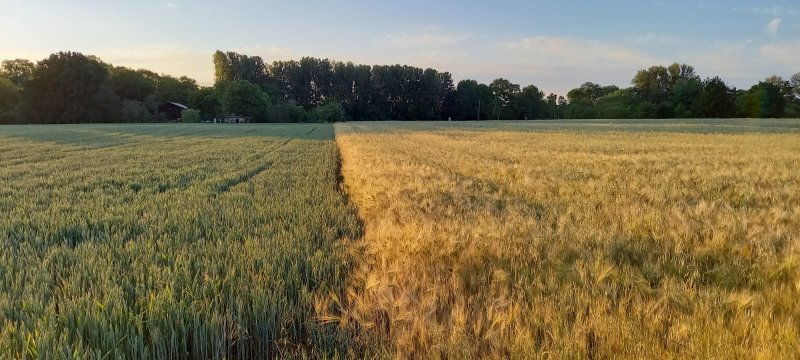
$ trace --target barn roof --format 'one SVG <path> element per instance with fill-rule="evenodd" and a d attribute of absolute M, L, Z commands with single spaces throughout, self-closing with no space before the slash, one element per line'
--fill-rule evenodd
<path fill-rule="evenodd" d="M 183 109 L 185 110 L 188 109 L 188 106 L 178 103 L 174 102 L 171 102 L 167 103 Z"/>

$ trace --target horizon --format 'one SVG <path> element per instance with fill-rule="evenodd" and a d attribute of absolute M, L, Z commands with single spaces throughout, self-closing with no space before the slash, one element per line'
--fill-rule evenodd
<path fill-rule="evenodd" d="M 67 4 L 50 0 L 30 2 L 10 0 L 0 6 L 0 59 L 24 58 L 36 62 L 57 51 L 74 51 L 97 56 L 112 65 L 146 69 L 175 76 L 189 76 L 202 85 L 213 85 L 212 53 L 218 49 L 262 57 L 266 63 L 309 56 L 371 65 L 398 64 L 432 68 L 452 73 L 454 80 L 473 79 L 486 83 L 501 77 L 524 86 L 532 83 L 547 93 L 563 94 L 587 81 L 628 88 L 637 70 L 677 62 L 693 65 L 702 78 L 719 76 L 732 86 L 745 89 L 773 74 L 786 78 L 800 69 L 793 67 L 800 55 L 800 8 L 785 0 L 763 4 L 753 1 L 680 1 L 670 4 L 660 1 L 639 2 L 624 1 L 618 6 L 570 2 L 531 4 L 516 0 L 498 4 L 454 4 L 448 0 L 429 4 L 417 0 L 390 4 L 360 4 L 357 0 L 334 4 L 316 1 L 306 4 L 240 0 L 164 1 L 152 0 L 133 3 L 107 3 L 83 0 Z"/>

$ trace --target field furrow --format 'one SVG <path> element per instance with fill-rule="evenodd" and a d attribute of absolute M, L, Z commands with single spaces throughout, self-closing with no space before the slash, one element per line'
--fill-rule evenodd
<path fill-rule="evenodd" d="M 349 330 L 318 321 L 314 299 L 343 291 L 351 260 L 344 243 L 359 236 L 360 224 L 354 210 L 338 190 L 338 154 L 331 125 L 222 126 L 182 125 L 102 125 L 34 127 L 4 127 L 0 133 L 0 148 L 14 150 L 13 155 L 0 158 L 0 213 L 0 358 L 215 358 L 330 357 L 359 351 Z"/>

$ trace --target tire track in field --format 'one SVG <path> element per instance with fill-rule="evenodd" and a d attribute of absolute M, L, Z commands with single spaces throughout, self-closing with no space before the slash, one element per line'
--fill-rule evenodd
<path fill-rule="evenodd" d="M 213 186 L 215 192 L 211 195 L 214 197 L 225 193 L 229 191 L 234 187 L 250 180 L 256 176 L 271 168 L 274 162 L 270 161 L 236 177 L 225 180 Z M 272 154 L 277 151 L 288 146 L 289 143 L 297 139 L 295 138 L 290 138 L 265 152 L 262 156 L 266 156 Z"/>

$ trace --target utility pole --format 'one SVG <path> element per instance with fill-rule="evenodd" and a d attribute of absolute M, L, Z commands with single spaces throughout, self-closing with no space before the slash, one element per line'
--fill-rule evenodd
<path fill-rule="evenodd" d="M 481 105 L 481 100 L 479 97 L 478 102 L 478 107 L 477 120 L 480 121 Z"/>

